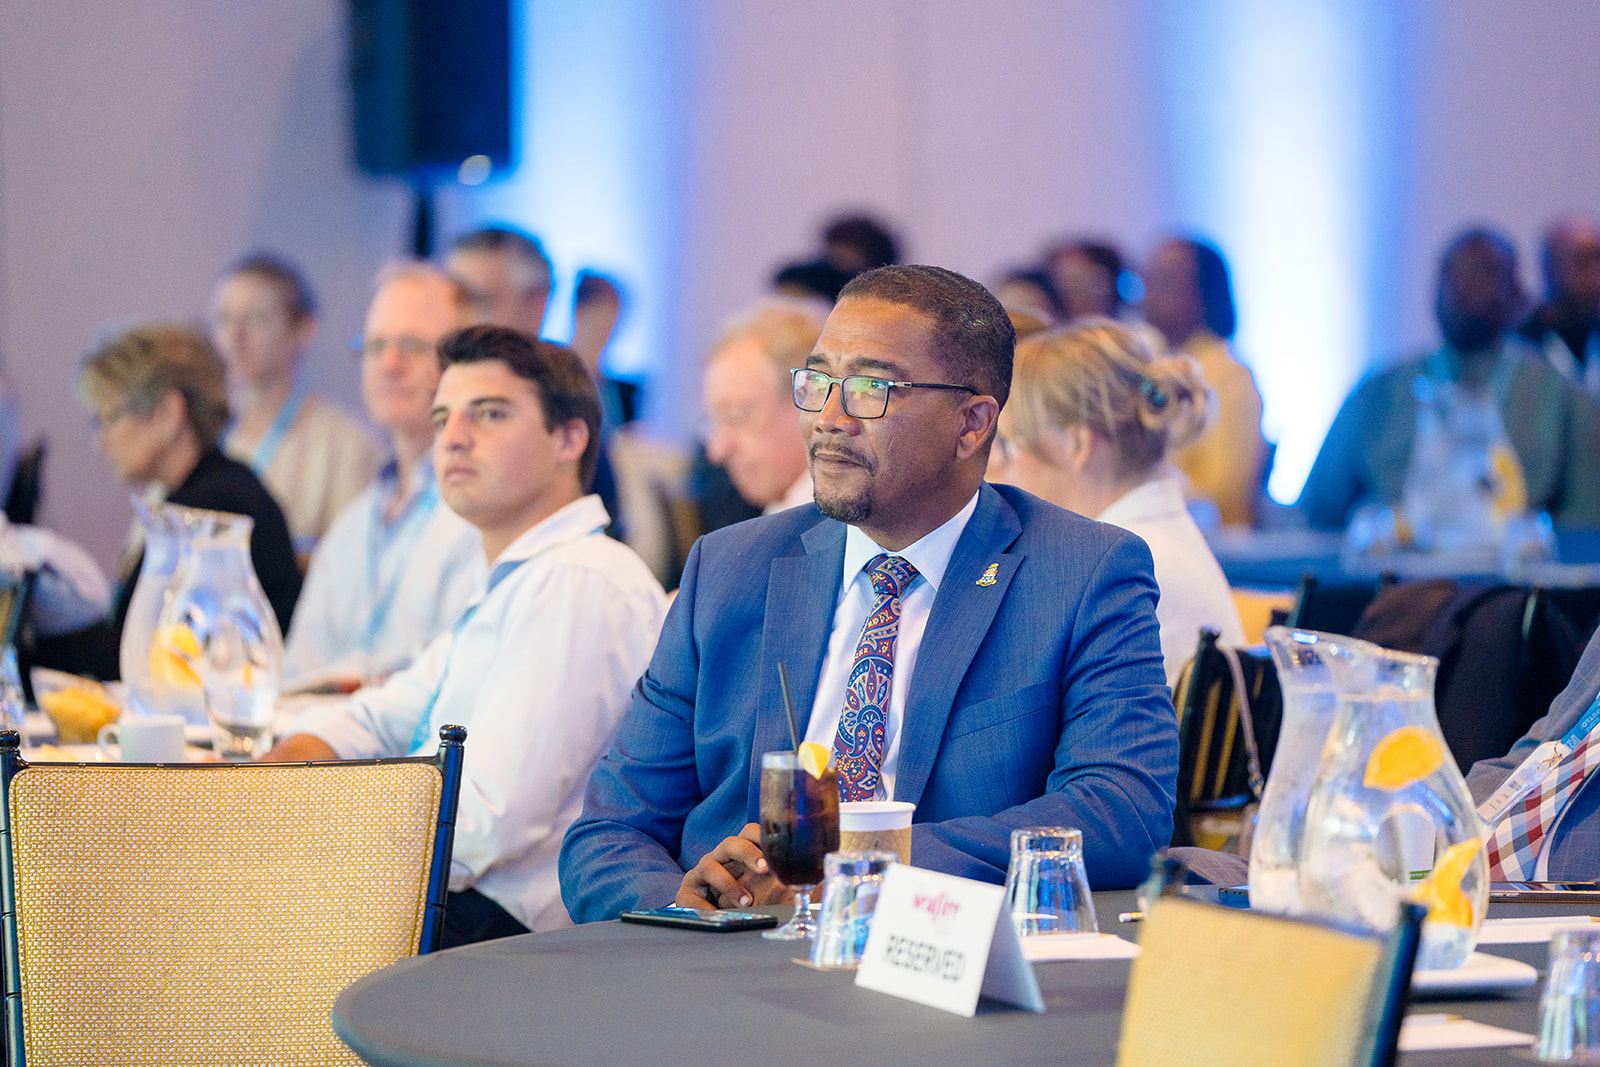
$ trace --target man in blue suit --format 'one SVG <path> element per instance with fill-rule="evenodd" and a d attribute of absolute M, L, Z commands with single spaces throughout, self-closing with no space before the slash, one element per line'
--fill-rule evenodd
<path fill-rule="evenodd" d="M 677 903 L 705 908 L 780 901 L 788 894 L 766 869 L 757 828 L 761 752 L 792 748 L 776 668 L 785 663 L 802 735 L 832 748 L 841 764 L 842 790 L 867 797 L 876 787 L 917 805 L 912 864 L 991 882 L 1005 878 L 1012 828 L 1071 825 L 1083 830 L 1087 871 L 1096 887 L 1127 887 L 1145 875 L 1150 854 L 1170 839 L 1177 757 L 1176 726 L 1160 658 L 1151 557 L 1142 540 L 983 479 L 998 414 L 1009 390 L 1014 334 L 1004 310 L 982 286 L 953 272 L 922 265 L 868 271 L 847 285 L 794 389 L 817 503 L 713 532 L 695 545 L 653 659 L 609 752 L 591 777 L 582 815 L 567 834 L 561 857 L 562 896 L 576 922 L 612 918 L 625 909 Z"/>

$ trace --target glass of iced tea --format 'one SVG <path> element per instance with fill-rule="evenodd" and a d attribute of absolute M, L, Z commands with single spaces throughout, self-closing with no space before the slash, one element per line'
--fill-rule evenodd
<path fill-rule="evenodd" d="M 764 937 L 783 940 L 809 940 L 815 936 L 816 924 L 810 900 L 811 891 L 823 880 L 825 855 L 839 848 L 839 794 L 836 773 L 824 756 L 805 759 L 793 751 L 763 753 L 760 793 L 762 848 L 770 871 L 796 893 L 794 915 L 785 926 L 763 932 Z"/>

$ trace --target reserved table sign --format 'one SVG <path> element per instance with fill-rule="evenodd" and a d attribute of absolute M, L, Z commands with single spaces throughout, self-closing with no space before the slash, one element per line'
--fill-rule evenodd
<path fill-rule="evenodd" d="M 1005 888 L 894 863 L 886 873 L 873 916 L 872 927 L 856 977 L 857 985 L 969 1017 L 975 1014 L 979 995 L 1041 1013 L 1045 1007 L 1031 964 L 1026 961 L 1004 905 Z"/>

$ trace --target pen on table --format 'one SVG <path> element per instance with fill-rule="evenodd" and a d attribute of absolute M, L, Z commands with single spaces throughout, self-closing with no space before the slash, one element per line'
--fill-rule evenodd
<path fill-rule="evenodd" d="M 1441 1013 L 1420 1013 L 1404 1015 L 1404 1023 L 1412 1026 L 1425 1025 L 1438 1025 L 1462 1020 L 1460 1015 Z"/>
<path fill-rule="evenodd" d="M 1144 917 L 1144 912 L 1140 911 L 1134 911 L 1120 913 L 1117 920 L 1121 923 L 1134 923 L 1143 921 Z"/>

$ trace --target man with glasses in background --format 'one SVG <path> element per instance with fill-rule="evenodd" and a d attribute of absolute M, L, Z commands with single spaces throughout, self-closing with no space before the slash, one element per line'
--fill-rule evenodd
<path fill-rule="evenodd" d="M 772 299 L 730 322 L 708 356 L 702 393 L 710 425 L 706 441 L 706 458 L 727 470 L 734 487 L 745 501 L 768 514 L 813 502 L 812 486 L 792 398 L 791 368 L 805 361 L 822 330 L 825 314 L 804 301 Z"/>
<path fill-rule="evenodd" d="M 456 620 L 483 579 L 485 566 L 479 536 L 470 524 L 441 504 L 431 456 L 434 433 L 431 411 L 441 372 L 437 350 L 439 339 L 467 323 L 470 308 L 459 282 L 430 265 L 409 262 L 392 265 L 381 274 L 366 317 L 364 331 L 352 344 L 360 366 L 363 401 L 371 418 L 388 436 L 392 454 L 375 481 L 342 512 L 315 551 L 287 642 L 284 680 L 288 687 L 324 685 L 346 690 L 397 669 Z"/>
<path fill-rule="evenodd" d="M 996 884 L 1005 878 L 1012 828 L 1055 824 L 1082 829 L 1088 876 L 1096 887 L 1126 887 L 1144 877 L 1150 855 L 1170 839 L 1177 759 L 1176 726 L 1160 657 L 1151 554 L 1138 538 L 982 480 L 998 414 L 1009 390 L 1014 332 L 1003 308 L 977 283 L 940 267 L 894 266 L 864 273 L 846 286 L 813 352 L 792 377 L 816 503 L 712 532 L 696 544 L 652 661 L 612 747 L 591 778 L 583 815 L 568 833 L 560 862 L 564 900 L 577 922 L 605 919 L 639 906 L 741 907 L 784 900 L 787 890 L 766 870 L 757 828 L 760 753 L 793 747 L 777 667 L 785 664 L 801 737 L 833 750 L 846 800 L 882 794 L 917 804 L 911 863 Z"/>

